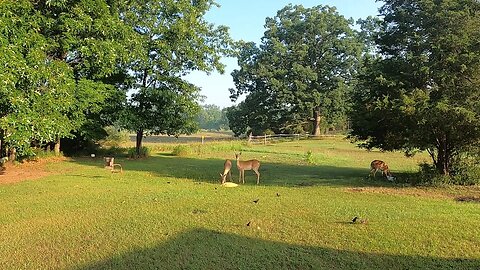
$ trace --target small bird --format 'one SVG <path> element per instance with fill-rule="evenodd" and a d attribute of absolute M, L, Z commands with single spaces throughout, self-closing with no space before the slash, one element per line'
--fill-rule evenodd
<path fill-rule="evenodd" d="M 352 219 L 351 223 L 355 223 L 357 221 L 358 217 L 356 216 Z"/>
<path fill-rule="evenodd" d="M 170 184 L 169 180 L 167 183 L 168 184 Z"/>
<path fill-rule="evenodd" d="M 259 199 L 257 199 L 252 202 L 257 203 L 258 203 Z"/>
<path fill-rule="evenodd" d="M 281 195 L 278 193 L 276 193 L 276 196 L 279 197 Z"/>
<path fill-rule="evenodd" d="M 250 226 L 251 222 L 250 220 L 246 225 L 246 226 Z"/>

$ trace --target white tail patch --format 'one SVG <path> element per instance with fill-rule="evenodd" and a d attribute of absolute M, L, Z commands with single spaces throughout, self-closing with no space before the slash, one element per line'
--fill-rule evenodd
<path fill-rule="evenodd" d="M 227 159 L 224 164 L 224 168 L 223 173 L 220 173 L 221 178 L 221 182 L 222 184 L 226 182 L 227 174 L 229 177 L 230 181 L 232 181 L 231 172 L 232 165 L 231 161 Z"/>

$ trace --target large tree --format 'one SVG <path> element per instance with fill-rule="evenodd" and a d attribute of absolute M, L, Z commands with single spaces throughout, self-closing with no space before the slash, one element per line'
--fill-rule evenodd
<path fill-rule="evenodd" d="M 18 150 L 22 155 L 28 155 L 31 142 L 42 144 L 55 141 L 57 153 L 60 149 L 60 138 L 72 136 L 72 132 L 79 129 L 86 121 L 86 113 L 99 111 L 106 97 L 114 91 L 113 87 L 100 81 L 115 72 L 117 64 L 125 53 L 122 44 L 117 38 L 126 31 L 115 9 L 102 0 L 90 1 L 33 1 L 0 1 L 0 92 L 0 142 L 13 153 Z"/>
<path fill-rule="evenodd" d="M 198 124 L 200 129 L 215 130 L 228 129 L 228 121 L 226 117 L 226 109 L 221 110 L 219 106 L 212 104 L 202 105 L 200 111 L 197 117 Z"/>
<path fill-rule="evenodd" d="M 220 62 L 221 55 L 228 52 L 229 42 L 228 29 L 223 26 L 216 27 L 206 21 L 203 17 L 215 2 L 211 0 L 185 0 L 181 1 L 167 0 L 162 1 L 154 0 L 130 1 L 123 11 L 125 22 L 133 28 L 137 35 L 136 39 L 131 41 L 138 43 L 137 50 L 132 52 L 135 57 L 128 68 L 133 75 L 135 82 L 131 90 L 134 92 L 127 106 L 123 123 L 126 128 L 136 131 L 136 151 L 139 156 L 143 137 L 146 133 L 157 134 L 177 135 L 181 133 L 191 133 L 197 129 L 195 118 L 199 110 L 199 88 L 185 81 L 183 76 L 194 69 L 209 72 L 216 70 L 223 72 L 223 66 Z"/>
<path fill-rule="evenodd" d="M 334 124 L 344 120 L 348 108 L 347 95 L 350 83 L 352 82 L 361 49 L 360 42 L 351 27 L 353 22 L 340 15 L 334 7 L 322 6 L 307 8 L 300 5 L 289 5 L 279 11 L 275 17 L 266 19 L 266 30 L 259 48 L 252 43 L 243 43 L 238 57 L 239 70 L 232 72 L 236 88 L 230 90 L 233 101 L 243 94 L 247 94 L 245 101 L 239 106 L 239 110 L 246 110 L 243 114 L 247 116 L 248 126 L 253 130 L 270 129 L 283 132 L 296 131 L 309 122 L 313 123 L 313 133 L 319 135 L 322 123 Z M 236 119 L 229 119 L 231 124 Z"/>
<path fill-rule="evenodd" d="M 384 150 L 403 150 L 410 154 L 418 149 L 428 151 L 438 172 L 444 175 L 452 174 L 454 161 L 468 146 L 480 141 L 480 3 L 475 0 L 391 0 L 386 2 L 380 10 L 383 19 L 382 26 L 376 33 L 379 57 L 367 59 L 355 95 L 355 107 L 352 114 L 352 137 L 365 141 L 363 145 L 369 148 L 377 147 Z"/>

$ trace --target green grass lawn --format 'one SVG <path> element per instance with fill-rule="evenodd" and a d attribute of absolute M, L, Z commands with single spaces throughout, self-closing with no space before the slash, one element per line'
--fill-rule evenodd
<path fill-rule="evenodd" d="M 428 159 L 424 154 L 409 159 L 398 153 L 366 152 L 339 138 L 299 141 L 263 146 L 245 146 L 236 141 L 192 146 L 194 153 L 184 156 L 172 156 L 171 151 L 157 152 L 150 158 L 141 160 L 115 159 L 123 165 L 124 173 L 111 173 L 103 168 L 102 159 L 81 158 L 47 164 L 52 175 L 36 180 L 0 185 L 0 269 L 480 269 L 480 204 L 454 201 L 457 195 L 480 195 L 479 187 L 463 188 L 424 188 L 386 182 L 379 177 L 375 180 L 368 178 L 370 160 L 381 159 L 387 162 L 395 175 L 416 172 L 418 163 Z M 225 158 L 233 158 L 234 150 L 242 150 L 243 159 L 257 158 L 262 163 L 260 185 L 255 186 L 255 173 L 246 171 L 246 184 L 235 188 L 220 187 L 219 180 Z M 354 216 L 369 220 L 367 224 L 349 224 Z M 238 171 L 233 169 L 234 181 L 238 180 Z"/>

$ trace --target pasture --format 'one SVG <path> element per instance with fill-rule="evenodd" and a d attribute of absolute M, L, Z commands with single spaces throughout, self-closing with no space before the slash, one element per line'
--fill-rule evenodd
<path fill-rule="evenodd" d="M 46 174 L 38 179 L 0 185 L 0 269 L 315 269 L 480 269 L 480 204 L 473 202 L 461 202 L 455 199 L 462 196 L 480 197 L 480 188 L 444 187 L 432 188 L 418 187 L 368 178 L 370 161 L 380 158 L 388 163 L 394 175 L 399 177 L 416 171 L 418 163 L 428 159 L 425 154 L 406 159 L 401 153 L 366 152 L 339 137 L 320 140 L 304 140 L 268 145 L 247 146 L 239 142 L 215 142 L 185 146 L 181 156 L 171 155 L 175 145 L 146 143 L 153 150 L 151 158 L 135 160 L 115 157 L 123 165 L 124 173 L 112 173 L 104 169 L 101 157 L 71 159 L 43 164 Z M 255 185 L 256 177 L 252 171 L 245 171 L 246 184 L 235 188 L 222 187 L 219 183 L 224 160 L 228 158 L 234 160 L 234 151 L 242 151 L 242 160 L 254 158 L 260 160 L 260 185 Z M 350 224 L 355 215 L 368 222 Z M 234 182 L 238 180 L 238 171 L 233 167 Z"/>

